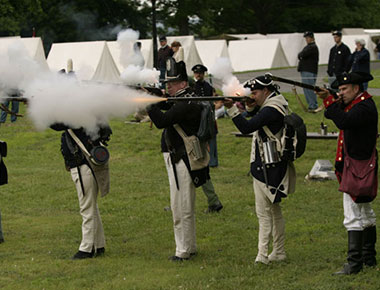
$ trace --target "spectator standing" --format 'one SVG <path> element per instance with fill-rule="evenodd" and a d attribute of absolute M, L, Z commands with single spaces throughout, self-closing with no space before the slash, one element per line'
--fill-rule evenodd
<path fill-rule="evenodd" d="M 335 43 L 336 43 L 330 50 L 328 65 L 328 69 L 327 71 L 329 78 L 328 78 L 330 86 L 335 81 L 336 77 L 344 72 L 349 72 L 349 62 L 351 53 L 349 48 L 342 42 L 342 31 L 335 31 L 332 33 Z"/>
<path fill-rule="evenodd" d="M 378 39 L 377 42 L 375 49 L 375 52 L 377 53 L 377 57 L 380 61 L 380 39 Z"/>
<path fill-rule="evenodd" d="M 166 60 L 168 57 L 173 55 L 173 50 L 169 47 L 167 43 L 167 39 L 164 35 L 159 38 L 160 43 L 160 47 L 158 51 L 158 62 L 157 64 L 160 71 L 160 78 L 161 88 L 164 89 L 165 87 L 164 82 L 165 78 L 166 66 Z"/>
<path fill-rule="evenodd" d="M 139 66 L 142 70 L 143 67 L 144 69 L 145 61 L 141 52 L 142 44 L 142 43 L 138 41 L 139 42 L 134 43 L 133 48 L 134 54 L 132 58 L 132 64 Z"/>
<path fill-rule="evenodd" d="M 177 62 L 184 61 L 184 50 L 180 42 L 176 41 L 174 41 L 173 43 L 172 41 L 171 47 L 173 51 L 173 57 L 176 61 Z"/>
<path fill-rule="evenodd" d="M 355 41 L 356 47 L 355 51 L 351 54 L 349 67 L 350 67 L 352 72 L 363 72 L 369 74 L 370 74 L 370 56 L 369 52 L 365 47 L 366 43 L 364 39 L 356 39 Z M 366 91 L 368 87 L 368 82 L 364 83 L 363 84 L 363 89 Z"/>
<path fill-rule="evenodd" d="M 4 158 L 6 155 L 6 143 L 2 141 L 0 141 L 0 186 L 8 183 L 8 174 L 7 169 L 3 160 L 3 156 Z M 1 211 L 0 213 L 0 243 L 3 243 L 4 241 L 3 233 L 2 229 L 1 220 Z"/>
<path fill-rule="evenodd" d="M 11 104 L 12 107 L 11 110 L 12 113 L 10 118 L 11 122 L 12 123 L 16 122 L 19 110 L 19 103 L 18 101 L 14 101 L 6 100 L 2 102 L 2 103 L 4 107 L 9 108 L 10 104 Z M 6 121 L 7 116 L 7 112 L 4 110 L 1 111 L 0 119 L 0 123 L 5 123 Z M 21 95 L 18 93 L 15 93 L 11 94 L 7 94 L 11 97 L 18 97 Z"/>
<path fill-rule="evenodd" d="M 319 52 L 315 41 L 313 32 L 307 31 L 303 35 L 307 44 L 303 49 L 298 55 L 299 62 L 297 70 L 301 73 L 302 82 L 311 85 L 315 86 L 318 70 Z M 313 90 L 303 88 L 304 92 L 308 104 L 308 108 L 310 112 L 314 112 L 318 107 L 317 99 L 316 95 Z"/>

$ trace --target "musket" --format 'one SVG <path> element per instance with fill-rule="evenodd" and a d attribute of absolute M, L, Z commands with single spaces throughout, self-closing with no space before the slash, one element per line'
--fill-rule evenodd
<path fill-rule="evenodd" d="M 197 96 L 193 97 L 189 96 L 190 97 L 170 97 L 166 98 L 166 101 L 172 102 L 183 101 L 216 101 L 228 99 L 231 99 L 236 102 L 237 101 L 243 101 L 249 98 L 248 96 Z"/>
<path fill-rule="evenodd" d="M 318 92 L 322 91 L 323 90 L 321 87 L 313 85 L 307 84 L 300 82 L 284 78 L 272 75 L 271 73 L 266 73 L 265 76 L 273 80 L 274 81 L 281 82 L 308 89 Z M 330 88 L 323 88 L 326 89 L 334 96 L 336 96 L 336 91 Z"/>
<path fill-rule="evenodd" d="M 14 101 L 23 102 L 27 103 L 29 100 L 28 98 L 22 97 L 0 97 L 0 102 L 5 101 Z"/>
<path fill-rule="evenodd" d="M 127 86 L 129 87 L 136 90 L 141 90 L 146 92 L 150 94 L 155 96 L 159 96 L 160 97 L 165 95 L 160 88 L 152 87 L 144 86 L 146 87 L 140 86 Z"/>

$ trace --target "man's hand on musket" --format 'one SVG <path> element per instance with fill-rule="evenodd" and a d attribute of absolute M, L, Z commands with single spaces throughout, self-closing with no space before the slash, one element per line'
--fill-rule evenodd
<path fill-rule="evenodd" d="M 322 99 L 326 99 L 331 93 L 326 89 L 321 87 L 319 91 L 315 91 L 315 92 L 318 96 L 318 97 Z M 342 100 L 342 98 L 339 93 L 337 93 L 338 99 L 337 97 L 336 102 L 341 102 Z"/>
<path fill-rule="evenodd" d="M 235 101 L 230 98 L 225 98 L 223 101 L 224 106 L 229 109 L 230 108 L 233 106 L 234 102 Z"/>
<path fill-rule="evenodd" d="M 247 110 L 249 110 L 249 111 L 254 109 L 255 108 L 257 104 L 255 100 L 256 99 L 250 98 L 252 97 L 247 97 L 245 100 L 245 105 Z"/>
<path fill-rule="evenodd" d="M 326 99 L 330 94 L 328 90 L 324 88 L 321 88 L 321 90 L 317 91 L 314 92 L 318 95 L 318 97 L 322 99 Z"/>

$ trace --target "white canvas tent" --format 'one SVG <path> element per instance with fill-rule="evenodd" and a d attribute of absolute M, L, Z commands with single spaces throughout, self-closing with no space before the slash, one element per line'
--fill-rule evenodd
<path fill-rule="evenodd" d="M 201 59 L 204 65 L 209 69 L 214 65 L 217 58 L 222 57 L 229 58 L 229 56 L 227 44 L 226 40 L 198 40 L 194 42 L 196 46 Z"/>
<path fill-rule="evenodd" d="M 229 36 L 243 40 L 247 40 L 260 39 L 266 39 L 267 37 L 268 36 L 258 33 L 254 34 L 226 34 Z"/>
<path fill-rule="evenodd" d="M 281 67 L 288 67 L 289 63 L 284 52 L 279 39 L 257 39 L 255 40 L 242 40 L 230 41 L 228 49 L 233 70 L 239 72 L 253 70 L 267 69 Z"/>
<path fill-rule="evenodd" d="M 190 76 L 192 74 L 192 70 L 191 69 L 194 65 L 199 64 L 203 64 L 195 44 L 194 37 L 195 36 L 167 36 L 167 42 L 169 46 L 170 46 L 173 41 L 177 41 L 180 42 L 184 50 L 184 61 L 186 64 L 187 72 Z"/>
<path fill-rule="evenodd" d="M 268 34 L 267 37 L 269 39 L 279 39 L 281 43 L 281 45 L 283 49 L 290 66 L 297 66 L 298 64 L 298 54 L 303 48 L 306 44 L 302 33 L 280 33 L 278 34 Z"/>
<path fill-rule="evenodd" d="M 152 39 L 141 39 L 137 40 L 137 41 L 141 42 L 142 46 L 141 47 L 141 52 L 145 62 L 145 68 L 153 68 L 153 43 Z M 110 51 L 111 54 L 117 66 L 119 71 L 122 72 L 126 69 L 125 68 L 121 63 L 120 58 L 120 46 L 118 42 L 116 41 L 108 41 L 107 43 L 109 47 Z"/>
<path fill-rule="evenodd" d="M 330 50 L 335 44 L 333 37 L 331 33 L 314 33 L 315 41 L 319 51 L 319 65 L 328 63 L 329 55 Z M 306 41 L 305 44 L 306 46 Z"/>
<path fill-rule="evenodd" d="M 30 57 L 39 64 L 42 68 L 47 69 L 48 69 L 48 65 L 47 64 L 44 50 L 41 38 L 37 37 L 33 38 L 8 37 L 3 37 L 5 38 L 0 38 L 0 53 L 5 54 L 7 51 L 10 45 L 16 42 L 20 42 L 25 47 L 27 52 L 28 52 Z"/>
<path fill-rule="evenodd" d="M 90 80 L 109 83 L 120 83 L 120 73 L 111 55 L 106 41 L 93 41 L 91 42 L 61 43 L 55 43 L 53 44 L 49 53 L 47 62 L 52 71 L 58 71 L 63 68 L 66 68 L 68 59 L 72 59 L 73 63 L 73 68 L 79 80 Z"/>

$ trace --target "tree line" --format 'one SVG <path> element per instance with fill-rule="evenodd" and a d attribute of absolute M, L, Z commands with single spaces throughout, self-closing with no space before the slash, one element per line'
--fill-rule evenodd
<path fill-rule="evenodd" d="M 200 38 L 205 39 L 228 33 L 279 33 L 302 32 L 308 30 L 316 32 L 325 32 L 346 27 L 380 28 L 380 18 L 377 13 L 380 9 L 380 1 L 376 0 L 236 0 L 156 0 L 156 6 L 157 28 L 158 34 L 175 35 L 193 35 Z M 52 42 L 68 42 L 115 39 L 117 32 L 125 28 L 131 28 L 140 32 L 140 38 L 148 38 L 152 36 L 152 0 L 99 0 L 95 1 L 85 0 L 74 0 L 70 1 L 62 0 L 0 0 L 0 36 L 14 36 L 31 37 L 33 33 L 43 39 L 45 47 L 48 51 Z"/>

